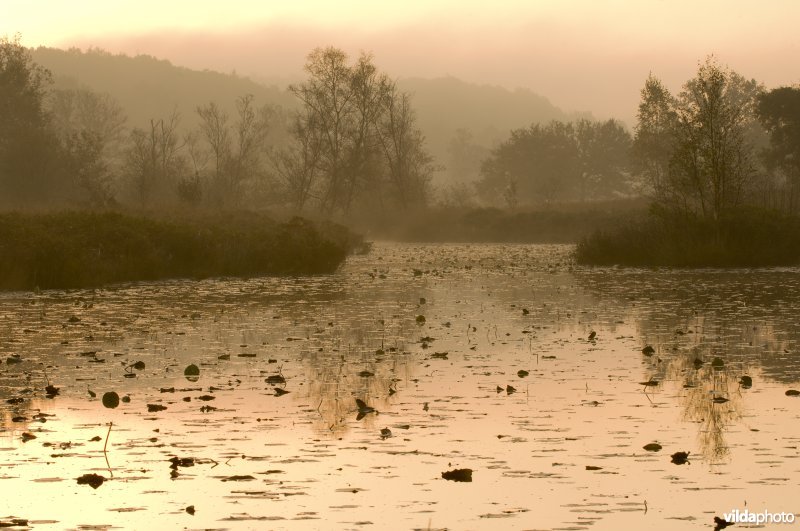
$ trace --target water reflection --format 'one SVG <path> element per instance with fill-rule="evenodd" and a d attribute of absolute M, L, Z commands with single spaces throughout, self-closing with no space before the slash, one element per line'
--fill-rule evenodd
<path fill-rule="evenodd" d="M 797 357 L 798 272 L 791 269 L 747 272 L 585 269 L 572 266 L 566 246 L 381 244 L 368 256 L 353 257 L 337 274 L 310 278 L 183 281 L 118 286 L 101 290 L 0 295 L 0 358 L 0 388 L 3 440 L 0 456 L 0 486 L 16 494 L 14 515 L 55 521 L 55 528 L 113 524 L 123 527 L 250 527 L 268 522 L 277 528 L 360 527 L 366 522 L 390 528 L 496 528 L 497 517 L 517 528 L 673 528 L 676 518 L 690 527 L 707 528 L 711 511 L 728 511 L 745 494 L 750 508 L 769 502 L 771 511 L 792 509 L 786 482 L 796 482 L 798 472 L 787 467 L 799 439 L 797 403 L 783 393 L 800 379 Z M 442 471 L 473 468 L 473 483 L 456 485 L 441 478 Z M 74 479 L 92 471 L 110 478 L 93 494 Z M 87 508 L 37 506 L 41 498 L 80 500 Z M 102 407 L 101 396 L 110 390 L 130 399 L 112 410 Z M 669 454 L 689 451 L 691 466 L 672 465 Z M 199 381 L 189 383 L 182 374 L 189 363 L 200 367 Z M 61 389 L 58 397 L 44 397 L 48 379 Z M 654 453 L 642 448 L 655 441 L 664 449 Z M 743 374 L 752 377 L 751 389 L 739 385 Z M 111 422 L 108 455 L 101 451 Z M 170 469 L 171 458 L 187 464 Z M 25 431 L 38 438 L 22 442 Z M 125 370 L 140 361 L 143 370 Z"/>

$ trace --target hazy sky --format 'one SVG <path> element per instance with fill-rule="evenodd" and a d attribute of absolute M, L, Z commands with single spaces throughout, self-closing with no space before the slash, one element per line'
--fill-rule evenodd
<path fill-rule="evenodd" d="M 351 0 L 221 1 L 147 0 L 0 0 L 0 35 L 20 32 L 25 46 L 96 46 L 115 52 L 151 54 L 188 67 L 237 72 L 275 81 L 300 79 L 305 56 L 315 46 L 335 45 L 355 54 L 362 50 L 373 52 L 377 64 L 394 77 L 435 77 L 450 75 L 472 82 L 530 88 L 566 110 L 587 110 L 602 118 L 613 116 L 632 121 L 643 82 L 650 70 L 675 90 L 694 73 L 698 62 L 711 53 L 744 76 L 762 81 L 769 87 L 800 82 L 800 0 L 628 0 L 494 0 L 363 1 Z"/>

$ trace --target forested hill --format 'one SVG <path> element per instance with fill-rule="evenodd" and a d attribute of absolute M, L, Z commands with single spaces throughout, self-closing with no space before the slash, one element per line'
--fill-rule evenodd
<path fill-rule="evenodd" d="M 209 71 L 198 71 L 173 65 L 168 61 L 144 55 L 134 57 L 113 54 L 95 49 L 84 52 L 75 49 L 67 50 L 40 47 L 32 51 L 34 61 L 51 70 L 57 88 L 87 88 L 94 91 L 108 93 L 118 101 L 128 116 L 128 127 L 145 127 L 152 118 L 166 117 L 175 107 L 180 112 L 184 126 L 193 127 L 199 122 L 194 109 L 213 101 L 232 114 L 235 98 L 247 94 L 253 94 L 258 104 L 274 104 L 290 110 L 297 104 L 296 99 L 284 88 L 265 86 L 242 76 Z M 427 139 L 429 149 L 440 165 L 450 166 L 452 156 L 449 147 L 458 129 L 469 131 L 473 143 L 484 148 L 489 148 L 508 137 L 510 130 L 556 119 L 563 120 L 571 118 L 545 98 L 525 89 L 512 91 L 496 86 L 471 84 L 451 77 L 435 79 L 408 78 L 399 80 L 400 88 L 412 94 L 412 101 L 418 117 L 420 127 Z"/>
<path fill-rule="evenodd" d="M 144 55 L 134 57 L 112 54 L 99 50 L 84 52 L 75 49 L 67 50 L 40 47 L 32 51 L 34 61 L 51 71 L 57 88 L 86 88 L 96 92 L 106 92 L 118 101 L 128 117 L 128 125 L 132 127 L 142 127 L 148 124 L 150 119 L 168 116 L 177 106 L 185 126 L 193 127 L 198 121 L 195 108 L 213 101 L 232 112 L 236 97 L 252 93 L 259 104 L 270 103 L 287 107 L 295 105 L 295 98 L 290 94 L 276 87 L 267 87 L 240 76 L 209 71 L 197 71 L 173 65 L 168 61 Z"/>

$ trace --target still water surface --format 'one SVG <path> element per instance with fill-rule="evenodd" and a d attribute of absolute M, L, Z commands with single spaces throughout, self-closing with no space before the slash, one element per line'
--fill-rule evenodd
<path fill-rule="evenodd" d="M 797 512 L 800 475 L 800 398 L 785 393 L 800 386 L 800 269 L 678 271 L 580 268 L 571 263 L 569 246 L 376 244 L 369 255 L 351 257 L 335 275 L 302 278 L 158 282 L 70 292 L 0 294 L 0 524 L 18 518 L 39 529 L 109 529 L 712 529 L 714 517 L 733 510 Z M 473 482 L 446 481 L 441 473 L 470 468 Z M 123 399 L 115 409 L 104 407 L 101 397 L 112 390 Z M 106 479 L 97 489 L 76 481 L 87 473 Z M 184 369 L 194 363 L 200 370 L 199 380 L 186 379 Z M 688 463 L 674 464 L 669 456 L 688 451 Z M 360 413 L 355 398 L 376 410 Z M 58 395 L 47 397 L 47 384 L 58 388 Z M 643 449 L 655 442 L 660 451 Z"/>

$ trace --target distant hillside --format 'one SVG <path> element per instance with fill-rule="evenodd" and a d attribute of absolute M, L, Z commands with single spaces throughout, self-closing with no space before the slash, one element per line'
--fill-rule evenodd
<path fill-rule="evenodd" d="M 64 50 L 40 47 L 32 51 L 33 60 L 52 71 L 57 88 L 71 88 L 84 87 L 99 92 L 107 92 L 117 100 L 128 115 L 130 126 L 145 126 L 150 119 L 168 115 L 176 106 L 182 116 L 184 125 L 190 127 L 197 123 L 196 107 L 214 101 L 232 112 L 235 98 L 247 94 L 253 94 L 258 104 L 270 103 L 288 107 L 295 105 L 295 97 L 276 87 L 267 87 L 242 77 L 210 71 L 197 71 L 173 65 L 168 61 L 144 55 L 135 56 L 115 55 L 96 49 L 85 52 L 76 49 Z"/>
<path fill-rule="evenodd" d="M 399 80 L 400 87 L 413 95 L 414 106 L 417 111 L 421 127 L 426 133 L 432 144 L 450 140 L 457 129 L 467 129 L 471 131 L 476 142 L 488 146 L 506 138 L 511 130 L 539 122 L 568 119 L 567 114 L 550 103 L 546 98 L 525 89 L 510 90 L 497 86 L 471 84 L 452 77 L 432 79 L 409 78 Z"/>
<path fill-rule="evenodd" d="M 146 126 L 151 118 L 167 116 L 176 106 L 182 116 L 184 127 L 194 127 L 198 121 L 195 107 L 213 101 L 232 113 L 235 99 L 245 94 L 253 94 L 258 104 L 275 104 L 289 110 L 297 105 L 295 98 L 283 88 L 265 86 L 244 77 L 210 71 L 197 71 L 173 65 L 168 61 L 142 55 L 134 57 L 113 54 L 95 49 L 84 52 L 76 49 L 64 50 L 40 47 L 32 51 L 34 60 L 52 71 L 58 88 L 85 87 L 98 92 L 107 92 L 119 101 L 129 118 L 128 126 Z M 448 148 L 458 129 L 466 129 L 471 133 L 473 142 L 486 150 L 507 137 L 511 129 L 523 127 L 532 123 L 572 118 L 545 98 L 527 90 L 519 89 L 511 91 L 501 87 L 471 84 L 451 77 L 433 79 L 410 78 L 399 81 L 400 87 L 413 95 L 413 103 L 418 115 L 419 124 L 428 141 L 430 150 L 441 166 L 455 164 Z M 471 178 L 476 174 L 479 162 L 469 161 Z"/>

